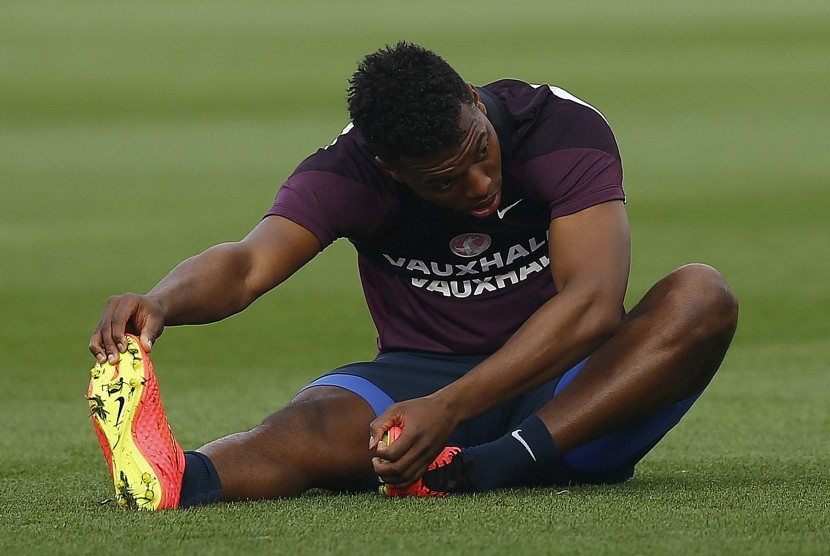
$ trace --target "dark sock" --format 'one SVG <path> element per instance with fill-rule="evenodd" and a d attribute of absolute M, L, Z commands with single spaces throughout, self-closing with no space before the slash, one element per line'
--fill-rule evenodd
<path fill-rule="evenodd" d="M 509 433 L 492 442 L 464 449 L 462 453 L 463 460 L 474 463 L 473 482 L 476 491 L 485 491 L 520 483 L 523 477 L 538 466 L 547 465 L 557 457 L 557 448 L 546 426 L 536 415 L 532 415 L 517 426 Z"/>
<path fill-rule="evenodd" d="M 213 464 L 207 456 L 199 452 L 193 451 L 185 451 L 185 469 L 183 477 L 179 507 L 183 508 L 210 503 L 221 499 L 222 493 L 222 488 L 219 476 Z"/>

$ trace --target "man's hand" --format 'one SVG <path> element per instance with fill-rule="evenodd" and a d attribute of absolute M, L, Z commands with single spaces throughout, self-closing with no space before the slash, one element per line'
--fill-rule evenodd
<path fill-rule="evenodd" d="M 445 446 L 452 433 L 459 424 L 450 409 L 436 397 L 431 396 L 406 401 L 394 404 L 370 424 L 370 450 L 376 450 L 376 456 L 372 460 L 375 473 L 387 484 L 396 488 L 405 488 L 417 481 Z M 391 426 L 399 426 L 402 430 L 401 436 L 389 447 L 379 442 Z"/>
<path fill-rule="evenodd" d="M 100 320 L 91 337 L 89 347 L 90 351 L 99 363 L 106 361 L 114 364 L 119 358 L 119 354 L 126 350 L 126 344 L 125 333 L 131 333 L 139 336 L 142 346 L 147 352 L 151 351 L 153 343 L 162 333 L 164 326 L 164 312 L 160 304 L 152 298 L 131 293 L 127 293 L 122 295 L 110 297 Z"/>

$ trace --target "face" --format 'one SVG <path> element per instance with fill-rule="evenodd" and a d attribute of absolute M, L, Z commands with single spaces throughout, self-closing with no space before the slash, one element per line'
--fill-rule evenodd
<path fill-rule="evenodd" d="M 498 209 L 501 198 L 501 161 L 498 137 L 486 114 L 486 109 L 474 89 L 470 88 L 474 101 L 473 105 L 462 104 L 458 126 L 465 132 L 460 146 L 445 149 L 427 157 L 402 157 L 399 163 L 393 166 L 378 158 L 378 164 L 396 180 L 404 183 L 420 196 L 434 204 L 481 218 L 489 217 Z"/>

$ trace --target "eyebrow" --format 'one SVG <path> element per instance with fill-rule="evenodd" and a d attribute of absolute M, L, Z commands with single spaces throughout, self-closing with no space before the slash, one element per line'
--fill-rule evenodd
<path fill-rule="evenodd" d="M 446 174 L 440 174 L 427 180 L 427 184 L 443 184 L 453 180 L 461 175 L 454 175 L 451 173 Z M 474 140 L 472 151 L 474 152 L 474 160 L 481 147 L 488 138 L 488 134 L 486 128 L 480 132 L 478 139 Z"/>

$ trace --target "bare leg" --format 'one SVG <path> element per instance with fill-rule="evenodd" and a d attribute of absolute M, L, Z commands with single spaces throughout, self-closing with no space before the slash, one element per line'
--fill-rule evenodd
<path fill-rule="evenodd" d="M 252 430 L 233 434 L 207 444 L 198 450 L 208 456 L 216 468 L 222 482 L 223 500 L 266 499 L 299 495 L 306 490 L 316 487 L 347 490 L 363 486 L 374 477 L 367 439 L 368 424 L 376 417 L 367 402 L 352 392 L 336 387 L 320 386 L 303 391 L 286 407 L 270 416 L 260 425 Z"/>
<path fill-rule="evenodd" d="M 618 332 L 595 352 L 575 379 L 558 396 L 539 411 L 538 415 L 548 428 L 561 454 L 585 443 L 643 419 L 672 404 L 701 392 L 709 383 L 723 359 L 737 326 L 737 301 L 719 273 L 708 266 L 695 264 L 681 267 L 658 282 L 626 316 Z"/>
<path fill-rule="evenodd" d="M 718 272 L 704 265 L 687 265 L 658 282 L 626 316 L 618 332 L 594 353 L 577 378 L 537 413 L 551 433 L 561 454 L 647 417 L 665 407 L 702 391 L 714 376 L 731 341 L 737 322 L 737 302 Z M 367 445 L 367 430 L 375 415 L 368 404 L 356 394 L 336 387 L 316 387 L 303 392 L 290 404 L 250 431 L 233 434 L 198 449 L 210 458 L 221 477 L 224 500 L 275 498 L 297 495 L 310 488 L 351 489 L 372 481 L 374 474 Z"/>

